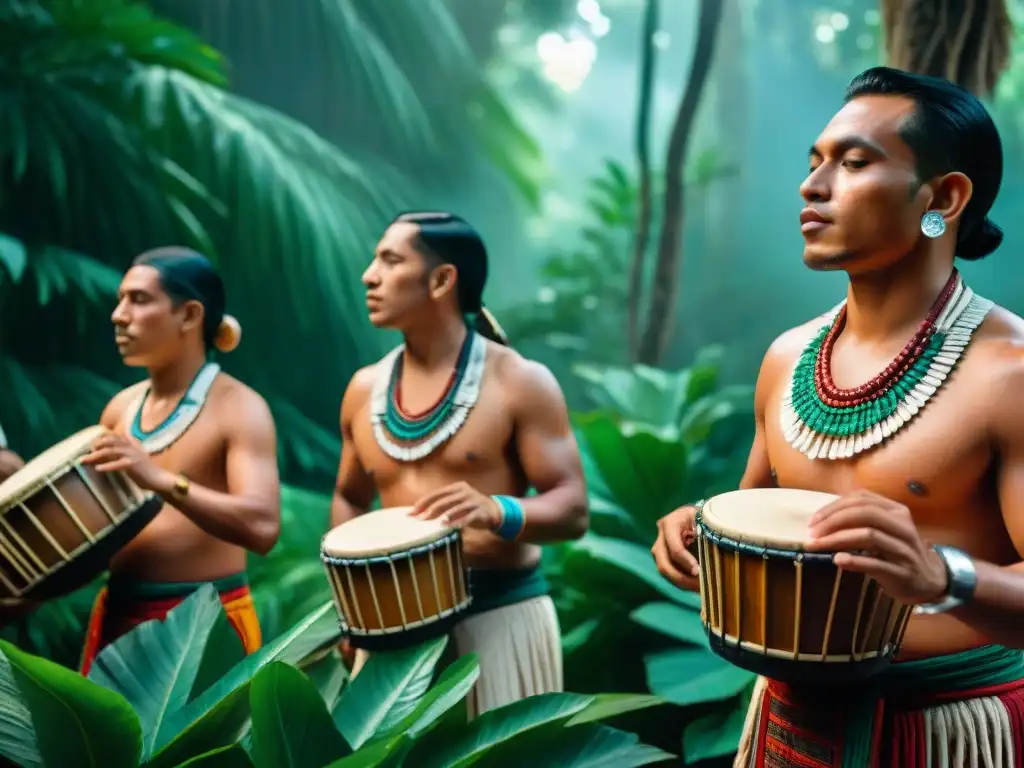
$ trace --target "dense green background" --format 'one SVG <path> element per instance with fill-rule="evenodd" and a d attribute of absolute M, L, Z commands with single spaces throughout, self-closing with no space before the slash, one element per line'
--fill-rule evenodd
<path fill-rule="evenodd" d="M 696 601 L 660 580 L 649 554 L 656 519 L 674 506 L 736 484 L 752 431 L 750 383 L 771 336 L 834 303 L 842 293 L 842 276 L 810 274 L 800 265 L 797 192 L 809 144 L 836 108 L 848 77 L 879 60 L 880 17 L 874 0 L 677 0 L 288 0 L 152 0 L 0 0 L 0 419 L 16 451 L 30 457 L 95 419 L 112 393 L 139 376 L 120 365 L 108 320 L 119 275 L 135 254 L 153 246 L 184 242 L 211 254 L 226 276 L 230 309 L 245 327 L 242 347 L 220 362 L 267 397 L 278 424 L 285 491 L 283 537 L 270 556 L 251 560 L 255 595 L 267 638 L 279 637 L 329 596 L 317 555 L 338 456 L 337 411 L 348 377 L 396 341 L 366 322 L 358 278 L 384 225 L 403 207 L 452 209 L 474 221 L 490 247 L 493 277 L 485 295 L 519 350 L 551 366 L 566 392 L 583 449 L 592 499 L 592 530 L 583 540 L 545 552 L 565 638 L 567 689 L 578 692 L 652 692 L 674 703 L 618 723 L 689 762 L 727 757 L 734 748 L 752 679 L 710 655 L 701 637 Z M 94 584 L 2 633 L 23 649 L 74 666 Z M 1017 38 L 1012 65 L 992 103 L 1006 146 L 1006 182 L 993 214 L 998 223 L 1020 219 L 1024 83 Z M 1024 271 L 1006 257 L 1024 247 L 1024 233 L 1010 228 L 1000 254 L 963 270 L 977 290 L 1018 311 Z M 650 236 L 636 245 L 645 208 Z M 630 279 L 638 253 L 647 259 Z"/>

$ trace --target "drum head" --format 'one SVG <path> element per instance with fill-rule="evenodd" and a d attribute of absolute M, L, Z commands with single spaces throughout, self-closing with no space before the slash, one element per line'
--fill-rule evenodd
<path fill-rule="evenodd" d="M 384 509 L 365 513 L 332 529 L 324 538 L 321 549 L 325 555 L 346 558 L 355 558 L 389 554 L 406 550 L 435 541 L 455 530 L 437 520 L 421 520 L 408 516 L 413 507 L 405 506 Z"/>
<path fill-rule="evenodd" d="M 730 492 L 713 497 L 704 503 L 701 516 L 706 526 L 724 537 L 755 546 L 794 550 L 802 549 L 807 541 L 808 521 L 814 512 L 840 498 L 834 494 L 794 489 L 751 489 Z"/>
<path fill-rule="evenodd" d="M 110 430 L 95 424 L 76 433 L 38 455 L 0 484 L 0 510 L 4 510 L 22 500 L 24 496 L 35 491 L 48 475 L 61 468 L 69 465 L 91 452 L 91 444 Z"/>

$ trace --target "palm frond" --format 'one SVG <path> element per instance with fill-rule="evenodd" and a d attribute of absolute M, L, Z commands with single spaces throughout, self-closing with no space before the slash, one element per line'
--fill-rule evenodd
<path fill-rule="evenodd" d="M 234 85 L 240 92 L 301 119 L 344 148 L 359 148 L 361 156 L 385 157 L 417 179 L 419 188 L 438 189 L 454 182 L 464 170 L 477 166 L 482 155 L 499 168 L 530 203 L 538 199 L 540 152 L 494 88 L 486 80 L 453 13 L 443 0 L 298 0 L 285 4 L 269 0 L 255 0 L 243 5 L 224 0 L 152 0 L 156 9 L 200 32 L 225 52 L 235 64 Z M 311 73 L 296 88 L 282 89 L 276 71 Z M 267 70 L 261 50 L 275 50 L 275 71 Z M 489 143 L 482 127 L 494 132 L 496 140 Z"/>
<path fill-rule="evenodd" d="M 36 286 L 39 304 L 45 306 L 56 296 L 80 296 L 107 309 L 117 292 L 122 274 L 108 265 L 77 252 L 54 246 L 47 246 L 30 251 L 29 260 L 30 270 Z"/>
<path fill-rule="evenodd" d="M 195 178 L 231 211 L 227 221 L 204 213 L 199 216 L 218 242 L 230 242 L 234 247 L 218 255 L 225 267 L 244 266 L 250 286 L 273 278 L 277 289 L 287 294 L 292 304 L 286 320 L 311 329 L 314 317 L 308 313 L 295 314 L 293 308 L 310 304 L 310 287 L 317 285 L 326 310 L 363 300 L 357 278 L 386 217 L 399 203 L 383 180 L 398 178 L 397 172 L 383 164 L 357 163 L 307 127 L 275 111 L 172 70 L 152 66 L 128 79 L 124 93 L 109 93 L 111 104 L 127 105 L 151 145 Z M 343 325 L 350 314 L 334 312 L 332 320 Z"/>
<path fill-rule="evenodd" d="M 119 253 L 133 253 L 148 245 L 153 233 L 182 233 L 198 247 L 208 246 L 209 240 L 184 211 L 171 187 L 182 184 L 166 163 L 143 143 L 135 127 L 95 96 L 106 86 L 120 82 L 137 68 L 158 65 L 174 68 L 210 83 L 224 83 L 225 76 L 219 54 L 188 31 L 155 16 L 144 6 L 128 0 L 104 0 L 88 3 L 58 0 L 47 3 L 10 1 L 0 9 L 6 55 L 18 63 L 15 74 L 0 85 L 0 158 L 14 170 L 9 194 L 2 202 L 5 227 L 30 242 L 55 242 L 96 252 L 95 244 Z"/>
<path fill-rule="evenodd" d="M 27 457 L 35 455 L 62 440 L 74 432 L 96 422 L 104 407 L 121 386 L 86 369 L 63 365 L 26 365 L 9 355 L 0 355 L 0 390 L 6 394 L 0 401 L 0 420 L 12 441 L 12 448 Z"/>
<path fill-rule="evenodd" d="M 16 283 L 20 281 L 27 265 L 27 252 L 24 244 L 20 239 L 0 233 L 0 264 L 6 271 L 11 280 Z"/>

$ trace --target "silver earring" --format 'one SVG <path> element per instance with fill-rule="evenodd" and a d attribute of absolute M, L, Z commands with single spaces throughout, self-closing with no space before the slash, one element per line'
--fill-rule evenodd
<path fill-rule="evenodd" d="M 942 236 L 946 230 L 945 220 L 941 214 L 935 211 L 928 211 L 923 216 L 921 220 L 921 231 L 925 236 L 933 239 Z"/>

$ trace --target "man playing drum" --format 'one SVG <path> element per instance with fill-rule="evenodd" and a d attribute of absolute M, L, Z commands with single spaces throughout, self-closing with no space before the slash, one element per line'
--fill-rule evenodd
<path fill-rule="evenodd" d="M 945 81 L 875 67 L 856 77 L 848 87 L 844 104 L 810 149 L 810 172 L 801 187 L 804 261 L 813 270 L 844 270 L 850 279 L 845 305 L 779 336 L 764 358 L 755 390 L 756 434 L 741 489 L 780 487 L 824 491 L 841 497 L 815 513 L 807 524 L 807 549 L 833 553 L 839 568 L 869 575 L 893 598 L 916 607 L 895 666 L 903 688 L 895 691 L 886 672 L 874 683 L 824 691 L 759 680 L 736 766 L 899 766 L 903 768 L 949 765 L 1018 766 L 1024 764 L 1024 657 L 1024 608 L 1024 410 L 1017 401 L 1024 386 L 1024 320 L 970 292 L 954 268 L 954 259 L 979 260 L 997 248 L 1003 233 L 986 218 L 1001 185 L 1002 153 L 999 132 L 976 97 Z M 696 509 L 684 506 L 661 519 L 653 553 L 662 575 L 682 588 L 696 589 L 699 566 L 692 553 Z M 866 708 L 853 706 L 862 689 L 872 691 Z"/>
<path fill-rule="evenodd" d="M 386 231 L 363 278 L 371 323 L 402 332 L 405 344 L 379 362 L 356 372 L 345 393 L 341 409 L 342 456 L 330 518 L 334 527 L 366 511 L 378 492 L 383 507 L 415 506 L 410 514 L 462 528 L 466 564 L 470 567 L 473 598 L 470 616 L 456 625 L 453 635 L 457 653 L 477 652 L 481 674 L 469 701 L 470 717 L 529 695 L 562 690 L 562 660 L 558 621 L 539 565 L 541 544 L 579 538 L 588 528 L 587 496 L 579 454 L 560 387 L 547 369 L 514 353 L 481 301 L 487 274 L 487 254 L 481 238 L 465 221 L 448 213 L 412 213 L 399 216 Z M 441 411 L 450 393 L 462 406 Z M 361 649 L 355 656 L 355 673 L 367 656 Z"/>
<path fill-rule="evenodd" d="M 169 610 L 206 582 L 218 590 L 228 618 L 249 653 L 261 646 L 260 629 L 246 579 L 246 551 L 266 554 L 277 540 L 281 520 L 275 425 L 267 404 L 257 393 L 224 372 L 210 358 L 211 350 L 231 351 L 241 338 L 237 322 L 225 313 L 225 290 L 219 274 L 207 259 L 183 248 L 162 248 L 139 256 L 123 278 L 112 318 L 118 350 L 127 365 L 146 368 L 149 378 L 115 395 L 104 411 L 100 422 L 114 433 L 100 438 L 84 461 L 102 471 L 124 471 L 142 488 L 157 493 L 167 502 L 154 520 L 111 560 L 109 583 L 98 596 L 87 632 L 81 670 L 86 675 L 99 649 L 143 621 L 164 618 Z"/>

